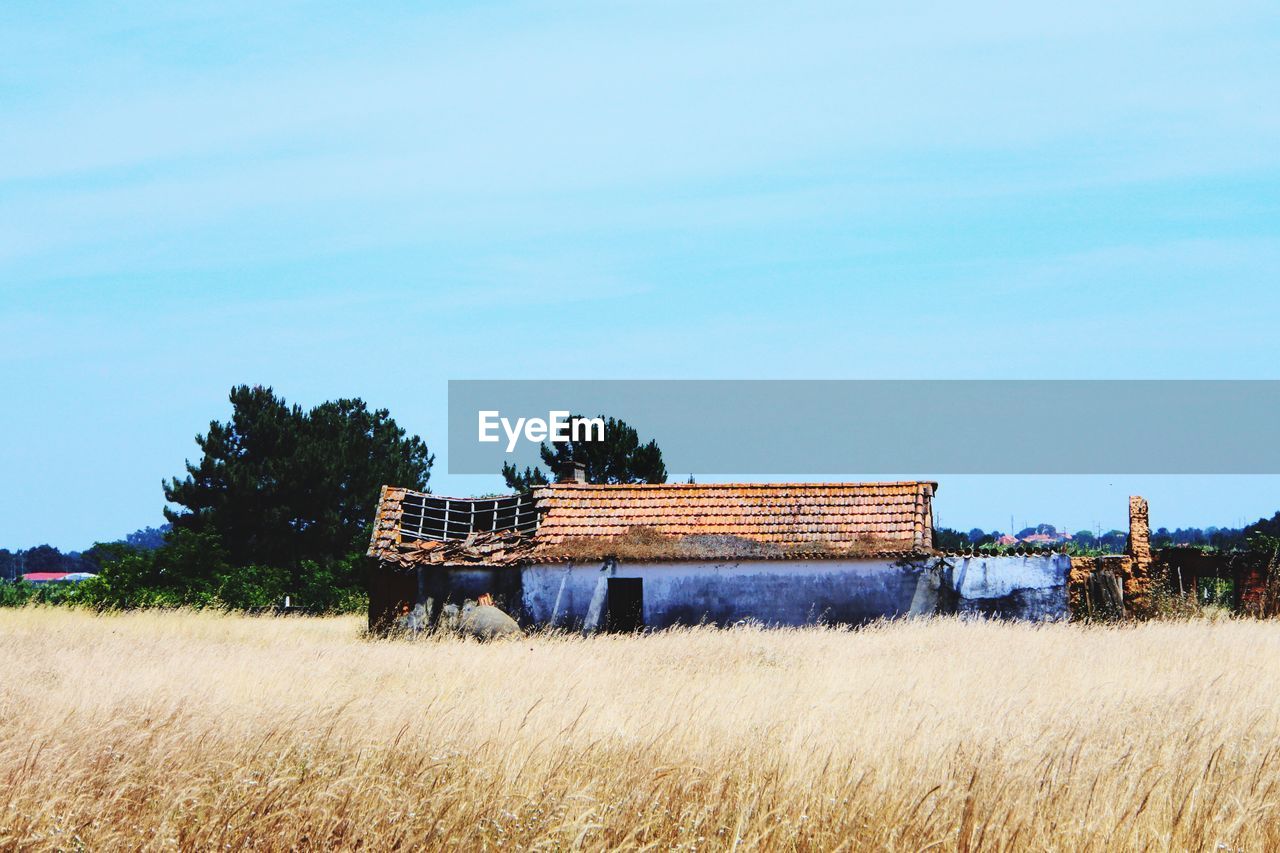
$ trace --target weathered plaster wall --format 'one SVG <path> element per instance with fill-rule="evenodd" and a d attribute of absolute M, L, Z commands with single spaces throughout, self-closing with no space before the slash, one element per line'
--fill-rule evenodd
<path fill-rule="evenodd" d="M 459 603 L 490 592 L 502 608 L 526 624 L 551 624 L 572 628 L 601 623 L 602 583 L 609 577 L 642 578 L 644 625 L 657 628 L 678 624 L 727 624 L 751 618 L 770 625 L 800 625 L 816 623 L 861 624 L 878 618 L 955 612 L 1040 620 L 1065 618 L 1067 611 L 1067 580 L 1072 560 L 1061 555 L 931 558 L 913 566 L 902 566 L 891 560 L 780 560 L 625 563 L 609 561 L 586 564 L 536 564 L 522 568 L 425 568 L 421 589 L 411 586 L 414 573 L 402 573 L 394 595 L 395 604 L 380 611 L 384 618 L 405 601 L 431 605 L 430 614 L 448 601 Z"/>
<path fill-rule="evenodd" d="M 948 557 L 934 575 L 925 567 L 904 568 L 888 560 L 832 561 L 825 560 L 565 565 L 527 566 L 523 575 L 525 616 L 533 622 L 577 626 L 586 621 L 598 583 L 609 575 L 644 579 L 644 619 L 650 627 L 705 622 L 725 624 L 751 617 L 767 624 L 800 625 L 818 622 L 857 624 L 880 618 L 940 612 L 979 613 L 1008 618 L 1049 620 L 1067 618 L 1067 578 L 1071 568 L 1070 557 L 1048 554 L 1030 556 Z"/>
<path fill-rule="evenodd" d="M 979 613 L 1006 618 L 1041 620 L 1066 619 L 1069 613 L 1067 590 L 1072 564 L 1070 557 L 1058 553 L 1021 556 L 946 557 L 948 587 L 955 593 L 955 610 L 962 613 Z"/>
<path fill-rule="evenodd" d="M 643 613 L 648 627 L 701 623 L 726 624 L 745 619 L 755 619 L 770 625 L 803 625 L 819 621 L 858 624 L 877 618 L 909 614 L 921 580 L 921 571 L 897 566 L 890 560 L 763 560 L 759 561 L 672 563 L 599 563 L 584 565 L 533 565 L 523 571 L 524 609 L 530 621 L 575 626 L 586 621 L 600 579 L 611 576 L 643 579 Z"/>

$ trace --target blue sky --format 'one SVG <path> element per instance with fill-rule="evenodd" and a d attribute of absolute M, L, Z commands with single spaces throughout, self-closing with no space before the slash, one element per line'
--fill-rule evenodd
<path fill-rule="evenodd" d="M 385 407 L 440 452 L 436 492 L 490 492 L 499 479 L 444 474 L 445 381 L 452 378 L 1276 378 L 1280 258 L 1280 22 L 1271 3 L 1165 2 L 1113 4 L 393 3 L 4 3 L 0 18 L 0 545 L 81 547 L 160 520 L 160 479 L 177 473 L 209 419 L 225 417 L 232 383 L 263 383 L 304 404 L 353 394 Z M 1156 525 L 1232 524 L 1280 509 L 1277 478 L 966 478 L 944 478 L 937 505 L 943 523 L 1007 528 L 1009 515 L 1082 527 L 1122 525 L 1128 492 L 1147 493 Z"/>

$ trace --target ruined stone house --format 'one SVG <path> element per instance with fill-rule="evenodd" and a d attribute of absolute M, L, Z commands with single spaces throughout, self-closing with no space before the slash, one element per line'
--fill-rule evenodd
<path fill-rule="evenodd" d="M 433 623 L 444 605 L 487 595 L 524 624 L 619 630 L 755 620 L 767 625 L 860 624 L 880 617 L 970 611 L 1040 619 L 1065 617 L 1070 559 L 1056 554 L 1005 557 L 941 556 L 932 544 L 932 503 L 938 484 L 931 482 L 588 485 L 579 469 L 527 495 L 478 499 L 449 498 L 384 486 L 369 554 L 378 561 L 371 579 L 370 626 L 377 630 L 399 622 L 413 629 Z"/>

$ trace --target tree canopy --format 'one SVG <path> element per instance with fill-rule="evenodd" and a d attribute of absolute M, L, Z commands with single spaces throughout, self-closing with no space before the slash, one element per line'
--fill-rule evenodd
<path fill-rule="evenodd" d="M 208 432 L 195 438 L 203 456 L 196 462 L 186 464 L 187 475 L 164 482 L 165 499 L 179 508 L 164 511 L 176 532 L 215 536 L 230 565 L 286 567 L 296 574 L 303 562 L 328 564 L 362 548 L 381 485 L 389 483 L 425 491 L 434 459 L 421 439 L 405 433 L 384 409 L 370 411 L 362 399 L 339 399 L 305 410 L 276 395 L 270 387 L 240 385 L 231 390 L 232 415 L 228 422 L 211 421 Z"/>
<path fill-rule="evenodd" d="M 576 462 L 584 465 L 587 482 L 597 484 L 663 483 L 667 482 L 667 472 L 660 450 L 654 439 L 642 444 L 636 430 L 621 420 L 601 415 L 605 425 L 603 441 L 573 441 L 541 444 L 540 457 L 553 475 L 568 463 Z M 501 472 L 508 487 L 522 492 L 549 482 L 549 475 L 539 467 L 527 467 L 522 471 L 507 462 Z M 570 421 L 585 419 L 580 415 L 573 415 Z"/>

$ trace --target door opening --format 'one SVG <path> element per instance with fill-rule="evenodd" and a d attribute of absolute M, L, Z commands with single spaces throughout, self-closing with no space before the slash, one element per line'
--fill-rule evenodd
<path fill-rule="evenodd" d="M 634 632 L 644 628 L 643 609 L 643 581 L 639 578 L 629 578 L 609 577 L 608 581 L 607 594 L 607 629 L 616 632 Z"/>

